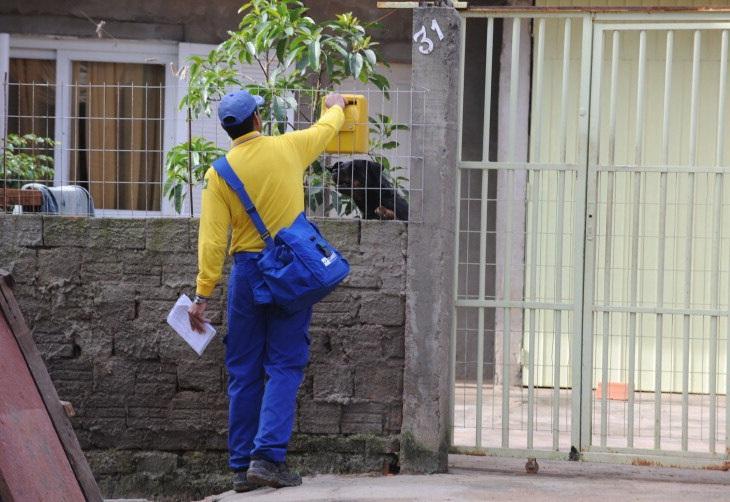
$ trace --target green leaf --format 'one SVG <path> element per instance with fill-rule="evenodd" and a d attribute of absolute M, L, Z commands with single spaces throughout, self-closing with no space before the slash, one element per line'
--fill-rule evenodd
<path fill-rule="evenodd" d="M 301 51 L 300 49 L 295 49 L 297 50 L 290 51 L 287 55 L 286 54 L 282 63 L 285 69 L 288 68 Z"/>
<path fill-rule="evenodd" d="M 313 71 L 318 71 L 320 64 L 321 50 L 321 46 L 319 37 L 310 43 L 309 48 L 309 66 Z"/>
<path fill-rule="evenodd" d="M 296 98 L 293 96 L 288 96 L 284 98 L 284 99 L 288 108 L 293 110 L 297 110 L 296 109 L 298 105 Z"/>
<path fill-rule="evenodd" d="M 367 49 L 363 51 L 368 61 L 371 65 L 375 66 L 377 62 L 377 59 L 374 51 L 370 49 Z"/>

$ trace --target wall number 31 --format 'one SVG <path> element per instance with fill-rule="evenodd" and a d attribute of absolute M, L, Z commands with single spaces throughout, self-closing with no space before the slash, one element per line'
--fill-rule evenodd
<path fill-rule="evenodd" d="M 418 49 L 421 54 L 428 55 L 434 50 L 434 43 L 427 35 L 427 31 L 425 25 L 422 25 L 420 29 L 413 36 L 413 40 L 419 44 Z M 437 20 L 433 19 L 430 27 L 436 34 L 440 42 L 444 37 Z"/>

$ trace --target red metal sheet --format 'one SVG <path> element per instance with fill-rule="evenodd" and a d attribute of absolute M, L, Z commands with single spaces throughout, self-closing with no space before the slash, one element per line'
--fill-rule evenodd
<path fill-rule="evenodd" d="M 26 363 L 4 316 L 0 313 L 0 474 L 10 492 L 12 501 L 24 501 L 83 502 L 84 497 Z"/>

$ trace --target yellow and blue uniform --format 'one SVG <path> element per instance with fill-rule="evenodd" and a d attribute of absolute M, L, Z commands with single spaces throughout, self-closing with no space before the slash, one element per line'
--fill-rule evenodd
<path fill-rule="evenodd" d="M 272 234 L 291 224 L 304 209 L 303 175 L 308 166 L 321 154 L 328 143 L 342 127 L 345 115 L 340 107 L 335 106 L 329 109 L 316 124 L 307 129 L 288 133 L 278 136 L 264 136 L 254 132 L 236 139 L 226 157 L 236 174 L 241 179 L 263 220 Z M 230 255 L 239 252 L 256 252 L 263 249 L 263 243 L 256 229 L 250 221 L 238 197 L 218 175 L 211 167 L 205 174 L 200 223 L 198 249 L 199 271 L 197 279 L 197 294 L 209 297 L 220 278 L 228 241 L 228 229 L 232 228 Z"/>
<path fill-rule="evenodd" d="M 230 467 L 236 471 L 248 469 L 251 458 L 261 458 L 274 462 L 284 462 L 294 420 L 296 396 L 309 355 L 308 329 L 311 316 L 311 308 L 286 317 L 269 305 L 263 305 L 256 301 L 255 286 L 262 281 L 255 261 L 257 254 L 263 247 L 263 242 L 236 194 L 212 167 L 205 176 L 199 234 L 199 271 L 197 279 L 197 293 L 205 297 L 211 294 L 220 278 L 230 235 L 229 251 L 235 259 L 228 285 L 228 333 L 226 337 L 226 364 L 228 371 Z M 272 137 L 250 133 L 235 140 L 227 158 L 235 173 L 241 180 L 272 235 L 291 224 L 304 209 L 303 175 L 306 169 L 322 152 L 342 126 L 345 115 L 340 107 L 332 107 L 310 128 Z"/>

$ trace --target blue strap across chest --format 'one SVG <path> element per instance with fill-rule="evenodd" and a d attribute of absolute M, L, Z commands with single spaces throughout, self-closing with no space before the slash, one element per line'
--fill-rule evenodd
<path fill-rule="evenodd" d="M 237 194 L 250 218 L 267 247 L 273 246 L 274 242 L 267 228 L 259 214 L 253 202 L 246 191 L 243 183 L 235 173 L 225 156 L 223 156 L 213 162 L 212 164 L 218 175 L 222 177 L 231 188 Z"/>

